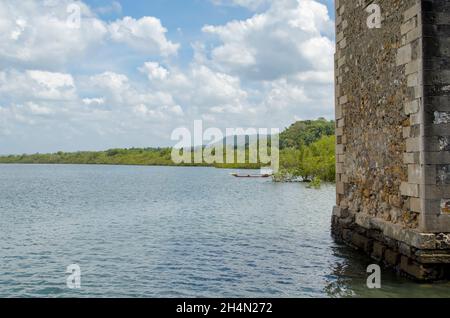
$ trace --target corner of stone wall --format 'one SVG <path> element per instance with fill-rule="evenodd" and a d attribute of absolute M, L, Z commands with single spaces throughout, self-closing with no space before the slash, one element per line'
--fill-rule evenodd
<path fill-rule="evenodd" d="M 400 3 L 380 0 L 381 4 L 390 9 L 390 21 L 394 21 L 399 30 L 395 36 L 400 37 L 393 65 L 380 58 L 386 65 L 386 71 L 401 75 L 405 90 L 402 101 L 402 116 L 407 119 L 401 123 L 401 146 L 390 151 L 402 150 L 398 169 L 406 171 L 405 177 L 398 180 L 398 195 L 391 195 L 387 204 L 393 207 L 394 219 L 381 217 L 380 212 L 358 206 L 362 201 L 355 201 L 355 191 L 367 193 L 355 183 L 353 171 L 358 168 L 353 159 L 363 154 L 353 154 L 354 148 L 349 137 L 359 138 L 351 112 L 354 116 L 358 103 L 367 102 L 364 97 L 354 96 L 348 85 L 349 77 L 355 76 L 355 63 L 362 62 L 355 59 L 353 49 L 365 50 L 352 41 L 352 32 L 362 32 L 356 21 L 348 18 L 374 2 L 367 0 L 336 0 L 335 108 L 336 122 L 336 205 L 333 211 L 332 222 L 332 231 L 336 239 L 368 254 L 374 259 L 408 276 L 421 280 L 436 280 L 450 277 L 450 167 L 450 49 L 449 42 L 450 18 L 450 2 L 435 0 L 406 0 Z M 394 221 L 400 217 L 399 211 L 410 220 L 417 220 L 416 226 Z M 395 6 L 402 7 L 403 11 L 396 11 Z M 379 96 L 380 100 L 387 96 Z"/>
<path fill-rule="evenodd" d="M 422 130 L 422 157 L 421 155 L 423 177 L 421 190 L 422 206 L 421 231 L 437 233 L 450 233 L 450 44 L 450 1 L 428 0 L 422 2 L 422 10 L 421 15 L 423 34 L 423 56 L 422 75 L 423 79 Z"/>
<path fill-rule="evenodd" d="M 407 198 L 410 212 L 420 214 L 419 221 L 419 227 L 422 231 L 424 227 L 423 217 L 425 209 L 423 205 L 422 190 L 424 183 L 425 173 L 421 154 L 423 150 L 423 70 L 423 53 L 422 30 L 422 7 L 419 0 L 414 5 L 405 11 L 402 15 L 403 20 L 400 28 L 401 36 L 401 45 L 397 52 L 396 66 L 404 68 L 404 74 L 406 78 L 408 90 L 404 103 L 404 111 L 409 120 L 404 123 L 403 132 L 406 147 L 403 156 L 403 164 L 407 167 L 408 179 L 401 184 L 400 189 L 401 195 Z"/>

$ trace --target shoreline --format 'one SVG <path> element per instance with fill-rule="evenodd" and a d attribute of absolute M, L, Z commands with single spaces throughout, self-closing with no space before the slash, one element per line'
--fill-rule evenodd
<path fill-rule="evenodd" d="M 160 164 L 130 164 L 108 163 L 43 163 L 21 162 L 0 162 L 0 165 L 22 165 L 26 166 L 37 165 L 45 166 L 43 165 L 54 166 L 67 166 L 71 165 L 80 166 L 117 166 L 140 167 L 163 167 L 186 168 L 210 168 L 222 170 L 259 170 L 259 168 L 239 167 L 223 167 L 211 165 L 193 165 L 195 164 L 189 165 L 175 165 L 166 164 L 168 165 Z"/>

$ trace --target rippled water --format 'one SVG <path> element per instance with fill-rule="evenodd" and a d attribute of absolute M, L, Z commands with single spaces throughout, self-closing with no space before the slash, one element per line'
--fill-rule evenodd
<path fill-rule="evenodd" d="M 330 236 L 330 215 L 335 199 L 334 186 L 325 186 L 320 190 L 311 190 L 300 184 L 277 184 L 265 179 L 237 179 L 229 176 L 230 171 L 204 168 L 181 168 L 102 166 L 74 166 L 0 165 L 0 297 L 299 297 L 450 296 L 450 284 L 420 285 L 396 277 L 389 272 L 383 273 L 383 288 L 377 291 L 367 290 L 365 268 L 372 262 L 346 247 L 335 244 Z M 66 287 L 66 267 L 72 263 L 81 266 L 81 290 L 71 290 Z"/>

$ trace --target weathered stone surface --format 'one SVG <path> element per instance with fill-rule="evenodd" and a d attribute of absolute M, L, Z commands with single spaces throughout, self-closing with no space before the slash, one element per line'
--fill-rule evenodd
<path fill-rule="evenodd" d="M 385 262 L 390 266 L 395 266 L 399 263 L 400 255 L 399 253 L 393 251 L 393 250 L 388 249 L 385 251 L 384 258 Z"/>
<path fill-rule="evenodd" d="M 412 261 L 407 257 L 402 255 L 400 265 L 400 269 L 404 272 L 414 277 L 421 278 L 419 279 L 424 279 L 430 275 L 430 273 L 424 266 Z"/>
<path fill-rule="evenodd" d="M 373 258 L 418 279 L 431 280 L 449 276 L 450 246 L 448 242 L 450 230 L 450 5 L 448 1 L 432 0 L 423 1 L 411 0 L 380 0 L 376 2 L 382 9 L 382 28 L 372 29 L 366 27 L 367 14 L 366 7 L 374 2 L 370 0 L 338 0 L 336 7 L 336 131 L 337 139 L 336 152 L 337 206 L 333 213 L 333 232 L 335 237 L 367 253 Z"/>
<path fill-rule="evenodd" d="M 382 244 L 378 242 L 373 243 L 373 247 L 372 258 L 379 262 L 383 260 L 386 249 L 386 247 Z"/>

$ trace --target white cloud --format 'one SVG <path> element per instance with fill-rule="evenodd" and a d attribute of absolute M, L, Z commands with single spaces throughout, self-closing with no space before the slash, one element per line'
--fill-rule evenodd
<path fill-rule="evenodd" d="M 182 109 L 179 105 L 171 106 L 165 106 L 156 108 L 152 108 L 144 104 L 140 104 L 133 107 L 133 111 L 139 116 L 144 116 L 145 119 L 162 120 L 168 120 L 173 115 L 178 116 L 182 116 L 184 113 Z"/>
<path fill-rule="evenodd" d="M 28 102 L 27 105 L 32 115 L 50 115 L 54 113 L 54 111 L 48 107 L 44 106 L 41 106 L 32 102 Z"/>
<path fill-rule="evenodd" d="M 149 54 L 159 54 L 166 56 L 176 54 L 179 48 L 179 44 L 173 43 L 166 38 L 165 34 L 168 30 L 163 27 L 160 20 L 154 17 L 144 17 L 137 20 L 131 17 L 127 17 L 116 21 L 108 26 L 111 38 L 115 41 L 121 43 L 125 43 L 136 49 Z"/>
<path fill-rule="evenodd" d="M 166 79 L 169 74 L 168 70 L 160 65 L 159 63 L 155 62 L 147 62 L 140 68 L 139 69 L 140 71 L 148 76 L 149 80 L 162 80 Z"/>
<path fill-rule="evenodd" d="M 203 64 L 193 63 L 184 71 L 177 69 L 161 69 L 160 65 L 147 63 L 140 69 L 146 71 L 149 75 L 149 84 L 153 90 L 161 91 L 170 96 L 179 104 L 187 105 L 190 109 L 192 114 L 202 115 L 211 111 L 214 112 L 244 114 L 249 107 L 248 102 L 248 93 L 241 86 L 240 78 L 221 72 L 215 71 Z M 158 77 L 158 81 L 153 80 Z"/>
<path fill-rule="evenodd" d="M 95 17 L 89 8 L 82 2 L 78 2 L 83 17 L 80 28 L 70 28 L 67 23 L 69 16 L 67 6 L 74 2 L 69 0 L 51 1 L 19 1 L 5 0 L 0 2 L 0 64 L 11 66 L 11 63 L 32 66 L 41 67 L 45 65 L 52 66 L 56 64 L 63 64 L 83 54 L 87 49 L 101 41 L 107 32 L 105 23 Z"/>
<path fill-rule="evenodd" d="M 221 26 L 208 25 L 203 28 L 204 32 L 217 37 L 221 40 L 221 45 L 216 46 L 211 50 L 212 62 L 225 71 L 250 79 L 271 81 L 300 72 L 315 70 L 332 70 L 334 43 L 325 35 L 332 32 L 333 26 L 326 6 L 311 0 L 276 0 L 266 12 L 254 16 L 244 21 L 233 21 Z"/>
<path fill-rule="evenodd" d="M 28 76 L 42 86 L 46 87 L 50 90 L 54 90 L 66 87 L 72 88 L 75 86 L 73 78 L 70 74 L 66 74 L 53 72 L 49 72 L 36 70 L 30 70 L 26 72 Z"/>
<path fill-rule="evenodd" d="M 94 94 L 102 95 L 101 103 L 107 105 L 111 111 L 118 112 L 128 112 L 137 116 L 141 119 L 150 120 L 168 120 L 172 116 L 180 116 L 184 114 L 182 107 L 175 101 L 170 91 L 155 89 L 150 90 L 143 88 L 138 83 L 130 81 L 126 75 L 109 72 L 93 75 L 88 79 L 87 86 L 94 90 Z M 100 100 L 96 99 L 88 99 L 84 99 L 85 104 L 91 104 Z"/>
<path fill-rule="evenodd" d="M 125 17 L 109 24 L 101 19 L 95 14 L 120 13 L 121 9 L 120 2 L 114 1 L 110 6 L 98 8 L 94 10 L 81 1 L 64 0 L 28 1 L 2 0 L 0 4 L 0 68 L 15 66 L 26 68 L 41 68 L 46 67 L 52 69 L 82 60 L 90 53 L 102 46 L 115 42 L 125 44 L 133 49 L 144 53 L 165 56 L 175 55 L 179 48 L 179 44 L 174 43 L 166 38 L 166 30 L 158 18 L 145 16 L 137 20 L 130 17 Z M 73 12 L 68 11 L 69 6 L 74 4 L 80 7 L 80 27 L 74 27 L 69 23 Z"/>
<path fill-rule="evenodd" d="M 105 99 L 103 98 L 84 98 L 82 100 L 85 105 L 103 105 L 105 103 Z"/>
<path fill-rule="evenodd" d="M 75 99 L 76 93 L 76 88 L 73 77 L 69 74 L 36 70 L 29 70 L 22 72 L 12 70 L 0 72 L 0 93 L 3 95 L 3 99 L 10 99 L 17 103 L 18 102 L 31 99 L 42 100 L 66 100 L 66 101 Z"/>
<path fill-rule="evenodd" d="M 106 88 L 113 92 L 128 88 L 129 86 L 129 80 L 127 76 L 123 74 L 119 74 L 112 72 L 108 71 L 101 74 L 94 75 L 90 77 L 90 82 L 94 85 L 102 88 Z"/>
<path fill-rule="evenodd" d="M 307 72 L 302 72 L 297 74 L 294 76 L 295 80 L 296 80 L 302 83 L 317 84 L 333 84 L 334 80 L 334 72 L 332 71 L 305 71 Z"/>

